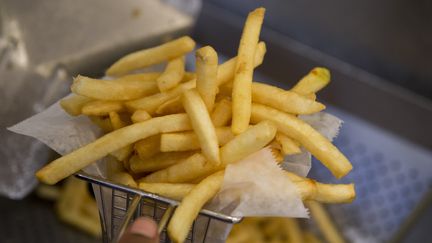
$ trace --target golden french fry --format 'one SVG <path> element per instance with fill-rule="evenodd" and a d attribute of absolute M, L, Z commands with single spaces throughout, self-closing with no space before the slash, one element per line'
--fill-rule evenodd
<path fill-rule="evenodd" d="M 225 126 L 229 124 L 231 120 L 232 116 L 232 105 L 231 101 L 225 98 L 223 98 L 217 103 L 216 104 L 212 113 L 211 116 L 212 121 L 215 127 Z"/>
<path fill-rule="evenodd" d="M 211 46 L 206 46 L 201 48 L 196 51 L 196 76 L 197 74 L 196 88 L 206 106 L 208 111 L 211 112 L 213 108 L 218 87 L 217 82 L 218 56 L 216 52 Z"/>
<path fill-rule="evenodd" d="M 99 100 L 120 101 L 131 100 L 154 94 L 158 92 L 158 88 L 155 80 L 159 77 L 160 73 L 143 73 L 141 74 L 135 74 L 129 75 L 113 80 L 107 80 L 95 79 L 79 75 L 75 78 L 71 87 L 72 93 Z"/>
<path fill-rule="evenodd" d="M 296 186 L 303 200 L 312 200 L 325 203 L 349 203 L 353 201 L 355 197 L 355 191 L 354 184 L 324 184 L 316 181 L 312 179 L 308 178 L 301 177 L 291 172 L 286 171 L 286 174 Z"/>
<path fill-rule="evenodd" d="M 38 171 L 36 174 L 39 180 L 48 184 L 55 184 L 60 180 L 76 172 L 97 160 L 102 158 L 110 153 L 137 141 L 163 132 L 172 132 L 190 130 L 191 128 L 189 119 L 186 114 L 177 114 L 154 118 L 147 121 L 135 124 L 119 129 L 107 134 L 92 142 L 60 158 L 55 160 Z"/>
<path fill-rule="evenodd" d="M 161 135 L 160 145 L 160 149 L 162 152 L 183 151 L 187 151 L 200 149 L 200 144 L 197 135 L 193 132 L 184 132 L 180 133 L 167 133 Z M 234 136 L 231 131 L 230 127 L 216 127 L 216 133 L 220 147 L 224 145 L 229 141 L 234 138 Z"/>
<path fill-rule="evenodd" d="M 245 131 L 248 127 L 250 118 L 252 99 L 252 84 L 254 61 L 255 52 L 259 38 L 260 33 L 265 11 L 265 8 L 257 8 L 248 15 L 243 31 L 239 46 L 233 86 L 232 99 L 233 110 L 232 121 L 232 129 L 234 134 L 239 134 Z"/>
<path fill-rule="evenodd" d="M 122 161 L 128 158 L 133 151 L 133 147 L 132 145 L 128 145 L 124 147 L 111 153 L 110 154 L 120 161 Z M 115 130 L 119 129 L 128 125 L 128 123 L 122 120 L 119 114 L 115 112 L 110 112 L 109 115 L 112 126 L 114 130 Z"/>
<path fill-rule="evenodd" d="M 346 175 L 353 168 L 349 161 L 334 145 L 318 132 L 309 125 L 303 121 L 294 116 L 277 110 L 266 106 L 254 103 L 252 106 L 252 122 L 258 122 L 264 120 L 269 120 L 275 123 L 279 131 L 299 142 L 329 169 L 336 178 L 340 178 Z"/>
<path fill-rule="evenodd" d="M 161 76 L 157 79 L 157 85 L 160 91 L 163 92 L 173 88 L 179 84 L 182 80 L 183 76 L 185 72 L 185 58 L 186 57 L 183 56 L 176 58 L 169 61 L 164 71 Z"/>
<path fill-rule="evenodd" d="M 81 114 L 82 107 L 87 103 L 93 100 L 93 99 L 79 95 L 72 95 L 72 96 L 65 98 L 60 101 L 60 105 L 68 114 L 73 116 L 77 116 Z"/>
<path fill-rule="evenodd" d="M 188 81 L 179 85 L 171 90 L 161 93 L 135 100 L 126 102 L 128 109 L 133 111 L 140 109 L 146 110 L 149 114 L 153 115 L 159 106 L 171 99 L 179 96 L 186 90 L 191 89 L 196 87 L 196 79 L 192 79 Z M 218 69 L 217 84 L 221 85 L 232 79 L 234 75 L 235 66 L 237 58 L 235 57 L 220 65 Z M 255 67 L 261 64 L 263 60 L 264 55 L 266 51 L 265 42 L 260 42 L 257 47 L 255 65 Z M 188 74 L 186 72 L 185 76 Z"/>
<path fill-rule="evenodd" d="M 263 121 L 258 124 L 250 128 L 230 141 L 224 146 L 220 149 L 221 158 L 223 165 L 228 165 L 226 164 L 232 163 L 244 158 L 249 155 L 261 149 L 273 140 L 275 136 L 277 128 L 271 122 L 267 121 Z"/>
<path fill-rule="evenodd" d="M 104 116 L 109 114 L 109 112 L 121 112 L 125 110 L 123 105 L 122 102 L 116 101 L 112 101 L 94 100 L 96 101 L 91 101 L 85 104 L 82 108 L 82 114 L 92 116 Z"/>
<path fill-rule="evenodd" d="M 110 118 L 105 118 L 97 116 L 89 116 L 89 117 L 91 121 L 105 132 L 110 132 L 114 130 L 112 126 Z"/>
<path fill-rule="evenodd" d="M 160 152 L 161 135 L 157 134 L 158 135 L 151 136 L 147 138 L 141 140 L 135 143 L 134 148 L 140 158 L 144 160 L 153 156 Z"/>
<path fill-rule="evenodd" d="M 330 81 L 330 73 L 328 69 L 321 67 L 317 67 L 313 69 L 296 84 L 291 90 L 292 91 L 302 95 L 308 95 L 313 94 L 317 92 L 326 86 Z"/>
<path fill-rule="evenodd" d="M 288 238 L 289 242 L 297 242 L 299 243 L 304 242 L 303 239 L 303 235 L 299 224 L 298 223 L 297 219 L 293 218 L 280 218 L 281 224 L 283 227 L 283 229 L 282 229 L 286 234 Z"/>
<path fill-rule="evenodd" d="M 275 139 L 281 146 L 281 150 L 284 156 L 285 155 L 289 155 L 301 153 L 301 151 L 298 143 L 289 137 L 282 133 L 277 133 L 275 137 Z"/>
<path fill-rule="evenodd" d="M 183 105 L 190 119 L 191 124 L 197 136 L 202 152 L 206 157 L 210 163 L 216 165 L 220 164 L 220 161 L 218 140 L 215 129 L 210 118 L 210 116 L 203 101 L 200 96 L 196 90 L 188 90 L 184 92 L 182 100 Z"/>
<path fill-rule="evenodd" d="M 184 55 L 189 52 L 193 50 L 195 46 L 195 42 L 191 38 L 187 36 L 182 37 L 174 40 L 160 45 L 152 48 L 146 49 L 129 54 L 119 60 L 112 65 L 105 73 L 109 76 L 120 76 L 132 71 L 146 67 L 179 57 Z"/>
<path fill-rule="evenodd" d="M 114 156 L 117 160 L 122 161 L 127 160 L 133 152 L 134 148 L 132 144 L 130 144 L 120 149 L 110 153 L 110 155 Z"/>
<path fill-rule="evenodd" d="M 168 228 L 168 233 L 172 241 L 177 243 L 184 242 L 191 226 L 193 222 L 198 215 L 199 212 L 206 202 L 208 201 L 219 191 L 223 181 L 224 175 L 224 171 L 220 171 L 211 175 L 202 181 L 194 187 L 192 189 L 183 199 L 179 205 L 176 209 L 169 223 Z"/>
<path fill-rule="evenodd" d="M 178 163 L 182 160 L 186 159 L 191 156 L 195 152 L 171 152 L 167 153 L 160 153 L 146 159 L 142 159 L 137 156 L 133 156 L 129 161 L 131 171 L 135 173 L 148 172 L 152 172 L 164 169 L 174 164 Z"/>
<path fill-rule="evenodd" d="M 145 110 L 136 110 L 131 117 L 132 122 L 135 123 L 136 123 L 148 120 L 152 118 Z"/>
<path fill-rule="evenodd" d="M 128 125 L 125 121 L 123 121 L 118 113 L 114 111 L 110 112 L 109 111 L 109 116 L 113 129 L 115 130 L 119 129 Z"/>
<path fill-rule="evenodd" d="M 341 234 L 338 231 L 336 227 L 332 221 L 330 217 L 324 208 L 320 203 L 313 201 L 308 201 L 307 200 L 306 205 L 309 209 L 312 217 L 311 217 L 317 224 L 326 241 L 328 242 L 337 243 L 344 243 L 345 241 Z"/>
<path fill-rule="evenodd" d="M 182 183 L 184 184 L 176 183 L 177 184 L 169 183 L 139 183 L 139 188 L 145 191 L 163 196 L 172 199 L 177 200 L 181 200 L 192 190 L 195 185 L 196 184 L 192 184 Z"/>
<path fill-rule="evenodd" d="M 179 96 L 167 101 L 159 106 L 156 111 L 156 114 L 161 115 L 173 114 L 178 113 L 184 112 L 184 108 L 182 104 L 181 96 Z"/>
<path fill-rule="evenodd" d="M 269 85 L 261 83 L 255 82 L 252 85 L 252 98 L 254 102 L 262 104 L 293 114 L 310 114 L 318 112 L 326 108 L 323 104 L 307 98 L 294 92 L 288 91 Z"/>

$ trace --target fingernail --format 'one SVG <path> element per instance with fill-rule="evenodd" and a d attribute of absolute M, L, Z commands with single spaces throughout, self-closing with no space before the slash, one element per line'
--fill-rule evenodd
<path fill-rule="evenodd" d="M 157 226 L 155 222 L 151 219 L 142 217 L 143 218 L 138 218 L 132 225 L 130 231 L 131 233 L 141 235 L 148 238 L 155 238 L 157 234 Z"/>

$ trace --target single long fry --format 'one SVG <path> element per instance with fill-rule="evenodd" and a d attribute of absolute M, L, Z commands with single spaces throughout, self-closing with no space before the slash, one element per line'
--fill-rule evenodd
<path fill-rule="evenodd" d="M 109 76 L 120 76 L 125 74 L 131 71 L 139 69 L 156 64 L 182 56 L 189 52 L 193 50 L 195 46 L 195 42 L 188 36 L 184 36 L 174 40 L 152 48 L 146 49 L 129 54 L 119 60 L 112 65 L 105 73 Z"/>
<path fill-rule="evenodd" d="M 102 100 L 109 100 L 113 101 L 116 100 L 120 101 L 125 100 L 130 100 L 157 93 L 158 89 L 156 81 L 160 74 L 158 73 L 143 73 L 141 74 L 135 74 L 129 75 L 113 80 L 108 80 L 94 79 L 79 75 L 74 80 L 71 89 L 74 93 L 95 99 Z"/>
<path fill-rule="evenodd" d="M 243 133 L 237 136 L 221 148 L 221 160 L 224 165 L 235 162 L 259 150 L 268 144 L 275 136 L 277 128 L 271 122 L 267 121 L 263 121 L 258 124 L 248 129 Z"/>
<path fill-rule="evenodd" d="M 336 227 L 332 221 L 330 217 L 324 208 L 320 203 L 312 201 L 308 201 L 307 200 L 306 205 L 309 209 L 313 220 L 317 223 L 318 227 L 326 240 L 326 242 L 339 243 L 344 243 L 345 241 L 341 234 L 338 231 Z"/>
<path fill-rule="evenodd" d="M 285 155 L 289 155 L 301 153 L 301 151 L 298 143 L 289 137 L 282 133 L 277 133 L 275 139 L 281 146 L 281 150 L 284 156 Z"/>
<path fill-rule="evenodd" d="M 173 88 L 179 84 L 182 80 L 183 76 L 185 72 L 185 57 L 183 56 L 170 60 L 168 63 L 164 71 L 161 76 L 157 79 L 157 85 L 160 91 L 163 92 Z"/>
<path fill-rule="evenodd" d="M 336 178 L 340 178 L 346 175 L 353 168 L 349 161 L 334 145 L 318 132 L 306 123 L 294 116 L 277 110 L 266 106 L 254 103 L 252 106 L 252 122 L 258 122 L 264 120 L 269 120 L 274 122 L 277 126 L 279 131 L 296 140 L 309 151 L 329 169 Z"/>
<path fill-rule="evenodd" d="M 156 111 L 156 114 L 161 115 L 166 115 L 171 114 L 180 113 L 184 112 L 184 108 L 182 104 L 181 96 L 179 96 L 165 102 L 158 107 Z"/>
<path fill-rule="evenodd" d="M 326 86 L 330 81 L 330 73 L 328 69 L 321 67 L 317 67 L 313 69 L 296 84 L 291 90 L 292 91 L 302 95 L 308 95 L 313 94 L 317 92 Z"/>
<path fill-rule="evenodd" d="M 254 102 L 270 106 L 277 109 L 293 114 L 313 114 L 326 108 L 323 104 L 307 98 L 294 92 L 287 91 L 273 86 L 257 82 L 252 83 L 252 98 Z"/>
<path fill-rule="evenodd" d="M 170 221 L 167 229 L 171 240 L 176 243 L 184 242 L 191 226 L 193 222 L 198 215 L 199 212 L 206 202 L 210 200 L 219 190 L 222 184 L 224 176 L 224 171 L 220 171 L 208 177 L 195 186 L 183 199 L 175 211 Z"/>
<path fill-rule="evenodd" d="M 144 160 L 137 156 L 133 156 L 129 161 L 131 171 L 135 173 L 150 172 L 158 171 L 159 170 L 164 169 L 183 160 L 187 158 L 193 154 L 193 152 L 171 152 L 169 153 L 161 153 L 157 154 L 152 157 L 145 159 Z"/>
<path fill-rule="evenodd" d="M 152 118 L 145 110 L 137 110 L 132 114 L 131 119 L 133 123 L 136 123 L 148 120 Z"/>
<path fill-rule="evenodd" d="M 211 46 L 206 46 L 201 48 L 196 51 L 196 76 L 197 74 L 196 88 L 206 106 L 208 111 L 212 112 L 218 87 L 217 82 L 218 57 L 216 52 Z"/>
<path fill-rule="evenodd" d="M 211 116 L 212 121 L 215 127 L 225 126 L 229 124 L 231 120 L 232 116 L 232 102 L 225 98 L 216 103 L 216 104 L 212 113 Z"/>
<path fill-rule="evenodd" d="M 172 199 L 177 200 L 181 200 L 188 194 L 189 194 L 195 185 L 196 184 L 180 183 L 175 183 L 177 184 L 169 183 L 139 183 L 139 188 L 145 191 L 163 196 Z"/>
<path fill-rule="evenodd" d="M 60 158 L 55 160 L 38 171 L 36 174 L 39 180 L 47 184 L 55 184 L 60 180 L 76 172 L 97 160 L 102 158 L 110 153 L 144 138 L 161 133 L 190 130 L 191 126 L 188 118 L 186 114 L 177 114 L 154 118 L 147 121 L 131 125 L 114 131 L 101 137 L 93 142 L 82 147 Z"/>
<path fill-rule="evenodd" d="M 68 114 L 73 116 L 77 116 L 81 114 L 82 107 L 87 103 L 93 100 L 93 99 L 84 96 L 78 95 L 72 95 L 72 96 L 65 98 L 60 101 L 60 105 Z"/>
<path fill-rule="evenodd" d="M 116 101 L 110 101 L 94 100 L 96 101 L 91 101 L 85 104 L 82 108 L 82 114 L 92 116 L 104 116 L 109 114 L 109 112 L 120 112 L 125 110 L 123 105 L 122 102 Z"/>
<path fill-rule="evenodd" d="M 180 133 L 167 133 L 161 135 L 160 150 L 163 152 L 181 151 L 185 151 L 196 150 L 200 148 L 200 144 L 197 135 L 193 132 L 184 132 Z M 220 147 L 224 145 L 229 141 L 234 138 L 234 136 L 231 131 L 230 127 L 216 127 L 216 133 Z"/>
<path fill-rule="evenodd" d="M 264 8 L 259 8 L 249 13 L 243 31 L 239 46 L 234 80 L 233 83 L 233 90 L 232 94 L 233 106 L 232 129 L 234 134 L 239 134 L 245 131 L 248 127 L 250 118 L 252 99 L 252 84 L 254 60 L 255 53 L 264 16 L 265 10 Z"/>
<path fill-rule="evenodd" d="M 202 152 L 206 157 L 210 163 L 216 165 L 220 164 L 219 147 L 218 138 L 217 138 L 215 129 L 210 118 L 209 114 L 203 101 L 200 96 L 196 90 L 188 90 L 184 92 L 182 101 L 185 109 L 190 119 L 191 124 L 197 136 Z"/>
<path fill-rule="evenodd" d="M 144 160 L 153 156 L 160 152 L 160 149 L 161 135 L 157 134 L 158 135 L 151 136 L 141 140 L 135 143 L 134 148 L 140 158 Z"/>

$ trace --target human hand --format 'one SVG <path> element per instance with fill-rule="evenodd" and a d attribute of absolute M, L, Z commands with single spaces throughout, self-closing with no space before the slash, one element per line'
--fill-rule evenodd
<path fill-rule="evenodd" d="M 145 217 L 141 217 L 136 219 L 132 225 L 128 227 L 128 228 L 120 239 L 119 243 L 159 243 L 159 236 L 157 230 L 157 225 L 155 221 L 150 218 Z"/>

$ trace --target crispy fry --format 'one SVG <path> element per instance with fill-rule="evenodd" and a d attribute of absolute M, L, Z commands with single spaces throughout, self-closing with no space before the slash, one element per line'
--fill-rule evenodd
<path fill-rule="evenodd" d="M 146 159 L 141 159 L 137 156 L 132 157 L 129 162 L 131 171 L 135 173 L 148 172 L 152 172 L 164 169 L 185 159 L 186 159 L 195 152 L 170 152 L 168 153 L 161 153 L 157 154 L 150 158 Z"/>
<path fill-rule="evenodd" d="M 177 200 L 181 200 L 188 194 L 189 194 L 195 185 L 196 184 L 192 184 L 182 183 L 184 184 L 176 183 L 177 184 L 169 183 L 139 183 L 139 188 L 145 191 L 163 196 L 172 199 Z"/>
<path fill-rule="evenodd" d="M 215 129 L 210 118 L 209 114 L 203 101 L 200 96 L 196 90 L 188 90 L 184 92 L 182 100 L 183 105 L 190 119 L 191 124 L 197 136 L 202 152 L 211 164 L 217 165 L 220 164 L 220 161 L 218 140 Z"/>
<path fill-rule="evenodd" d="M 77 116 L 81 114 L 82 107 L 93 99 L 79 95 L 72 95 L 72 96 L 65 98 L 60 101 L 60 105 L 69 115 L 73 116 Z"/>
<path fill-rule="evenodd" d="M 231 120 L 232 116 L 232 105 L 231 101 L 225 98 L 216 103 L 216 104 L 212 113 L 211 116 L 212 121 L 215 127 L 225 126 L 229 124 Z"/>
<path fill-rule="evenodd" d="M 248 127 L 250 118 L 252 99 L 252 84 L 254 60 L 255 53 L 264 16 L 265 10 L 264 8 L 259 8 L 249 13 L 243 31 L 238 50 L 238 57 L 236 65 L 232 96 L 233 105 L 232 126 L 232 130 L 234 134 L 239 134 L 245 131 Z"/>
<path fill-rule="evenodd" d="M 151 136 L 147 138 L 141 140 L 135 143 L 134 148 L 140 158 L 144 160 L 153 156 L 160 152 L 161 135 L 157 134 L 158 135 Z"/>
<path fill-rule="evenodd" d="M 200 148 L 200 145 L 197 136 L 194 132 L 184 132 L 180 133 L 167 133 L 161 135 L 160 150 L 163 152 L 181 151 L 185 151 L 196 150 Z M 216 133 L 220 147 L 224 145 L 229 141 L 234 138 L 234 136 L 231 131 L 231 127 L 216 127 Z"/>
<path fill-rule="evenodd" d="M 91 101 L 85 104 L 82 108 L 82 114 L 92 116 L 104 116 L 109 114 L 109 112 L 120 112 L 124 111 L 124 107 L 122 103 L 118 101 L 110 101 L 94 100 L 96 101 Z"/>
<path fill-rule="evenodd" d="M 208 111 L 211 112 L 213 108 L 218 87 L 217 82 L 218 57 L 216 52 L 211 46 L 206 46 L 201 48 L 196 51 L 196 76 L 197 74 L 196 88 L 206 106 Z"/>
<path fill-rule="evenodd" d="M 133 151 L 133 147 L 131 144 L 122 148 L 111 153 L 110 154 L 120 161 L 122 161 L 128 158 Z M 123 121 L 118 113 L 114 112 L 110 112 L 109 115 L 112 126 L 114 130 L 115 130 L 119 129 L 128 125 L 127 122 Z"/>
<path fill-rule="evenodd" d="M 174 40 L 155 47 L 135 52 L 127 55 L 116 62 L 106 71 L 106 74 L 110 76 L 120 76 L 132 71 L 156 64 L 182 56 L 189 52 L 193 50 L 195 46 L 195 42 L 191 38 L 187 36 L 182 37 Z"/>
<path fill-rule="evenodd" d="M 326 212 L 324 208 L 320 203 L 312 201 L 308 201 L 307 200 L 306 205 L 309 209 L 313 220 L 317 223 L 318 227 L 323 235 L 327 242 L 338 243 L 344 243 L 345 241 L 341 234 L 338 231 L 327 212 Z"/>
<path fill-rule="evenodd" d="M 136 110 L 131 117 L 132 122 L 135 123 L 136 123 L 148 120 L 152 118 L 145 110 Z"/>
<path fill-rule="evenodd" d="M 260 104 L 252 104 L 252 122 L 258 122 L 264 120 L 269 120 L 274 122 L 277 126 L 279 131 L 296 140 L 309 151 L 329 169 L 336 178 L 340 178 L 346 175 L 352 169 L 352 165 L 348 160 L 334 145 L 318 132 L 306 123 L 294 116 Z"/>
<path fill-rule="evenodd" d="M 179 84 L 182 80 L 183 76 L 185 72 L 185 58 L 186 57 L 183 56 L 176 58 L 169 61 L 164 71 L 161 76 L 157 79 L 157 84 L 160 91 L 163 92 L 173 88 Z"/>
<path fill-rule="evenodd" d="M 133 145 L 131 144 L 128 145 L 122 148 L 110 153 L 110 155 L 114 156 L 117 160 L 122 161 L 127 160 L 133 152 Z"/>
<path fill-rule="evenodd" d="M 277 133 L 275 139 L 281 146 L 281 150 L 284 156 L 285 155 L 289 155 L 301 153 L 301 151 L 298 143 L 284 134 L 282 133 Z"/>
<path fill-rule="evenodd" d="M 173 114 L 178 113 L 184 112 L 184 108 L 182 104 L 181 96 L 177 96 L 179 97 L 176 97 L 167 101 L 159 106 L 156 111 L 156 114 L 161 115 Z"/>
<path fill-rule="evenodd" d="M 115 130 L 119 129 L 128 125 L 125 121 L 123 121 L 118 113 L 114 111 L 110 112 L 109 111 L 109 116 L 113 129 Z"/>
<path fill-rule="evenodd" d="M 114 130 L 112 126 L 110 118 L 105 118 L 97 116 L 89 116 L 89 117 L 91 121 L 105 132 L 110 132 Z"/>
<path fill-rule="evenodd" d="M 219 190 L 222 184 L 224 176 L 224 171 L 219 171 L 208 177 L 195 186 L 183 199 L 175 211 L 170 221 L 167 229 L 171 240 L 176 243 L 183 242 L 185 239 L 194 220 L 205 203 L 211 199 Z"/>
<path fill-rule="evenodd" d="M 60 158 L 55 160 L 38 171 L 36 174 L 39 180 L 48 184 L 53 184 L 85 167 L 95 161 L 102 158 L 110 153 L 144 138 L 160 133 L 190 130 L 191 128 L 189 120 L 186 114 L 177 114 L 154 118 L 144 122 L 134 124 L 114 131 Z"/>
<path fill-rule="evenodd" d="M 120 101 L 136 99 L 145 96 L 157 93 L 158 89 L 156 81 L 160 74 L 158 73 L 143 73 L 139 74 L 128 75 L 114 80 L 108 80 L 94 79 L 79 75 L 75 78 L 71 87 L 72 93 L 99 100 Z"/>
<path fill-rule="evenodd" d="M 258 124 L 248 129 L 243 133 L 237 136 L 221 148 L 221 160 L 224 165 L 235 162 L 259 150 L 268 144 L 274 137 L 276 133 L 276 127 L 271 122 L 267 121 L 263 121 Z"/>
<path fill-rule="evenodd" d="M 328 69 L 321 67 L 317 67 L 313 69 L 296 84 L 291 90 L 292 91 L 302 95 L 308 95 L 313 94 L 317 92 L 326 86 L 330 81 L 330 73 Z"/>

